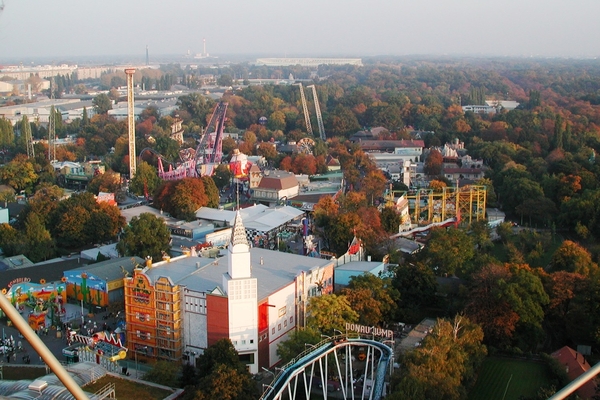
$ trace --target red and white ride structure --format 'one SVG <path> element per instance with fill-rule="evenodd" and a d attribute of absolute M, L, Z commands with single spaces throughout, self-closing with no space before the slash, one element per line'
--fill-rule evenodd
<path fill-rule="evenodd" d="M 223 156 L 222 146 L 223 134 L 225 125 L 228 103 L 224 102 L 219 102 L 215 108 L 207 126 L 204 130 L 195 152 L 189 151 L 187 153 L 181 154 L 182 162 L 176 165 L 165 160 L 161 155 L 157 154 L 158 173 L 160 178 L 166 180 L 178 180 L 189 177 L 211 176 L 214 172 L 216 166 L 220 164 Z M 165 170 L 165 162 L 168 168 Z"/>

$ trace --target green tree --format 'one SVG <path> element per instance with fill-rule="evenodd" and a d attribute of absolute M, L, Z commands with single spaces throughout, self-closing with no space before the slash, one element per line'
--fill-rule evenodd
<path fill-rule="evenodd" d="M 206 204 L 206 207 L 214 208 L 218 208 L 220 199 L 219 189 L 217 187 L 212 177 L 208 176 L 202 176 L 201 179 L 204 185 L 204 190 L 208 200 Z"/>
<path fill-rule="evenodd" d="M 182 399 L 197 400 L 225 399 L 238 400 L 253 400 L 259 397 L 258 388 L 247 371 L 244 364 L 240 362 L 237 352 L 229 339 L 221 339 L 214 344 L 208 347 L 197 359 L 198 374 L 201 378 L 197 385 L 187 388 Z"/>
<path fill-rule="evenodd" d="M 438 290 L 438 285 L 435 276 L 430 268 L 419 262 L 400 265 L 395 268 L 392 283 L 395 289 L 400 293 L 399 298 L 396 320 L 403 321 L 411 321 L 418 320 L 421 308 L 434 306 L 436 302 L 436 294 Z"/>
<path fill-rule="evenodd" d="M 217 84 L 220 86 L 224 86 L 227 87 L 233 85 L 233 78 L 228 74 L 221 74 L 217 80 Z"/>
<path fill-rule="evenodd" d="M 470 263 L 475 254 L 473 239 L 464 230 L 452 228 L 449 229 L 437 228 L 431 230 L 430 240 L 427 245 L 419 254 L 419 258 L 427 262 L 437 274 L 454 274 L 457 270 L 466 271 L 470 270 Z"/>
<path fill-rule="evenodd" d="M 342 295 L 329 294 L 327 295 L 315 296 L 310 298 L 307 307 L 307 326 L 321 332 L 331 332 L 335 329 L 341 330 L 345 329 L 345 323 L 354 323 L 358 321 L 359 316 L 357 312 L 353 310 L 346 296 Z"/>
<path fill-rule="evenodd" d="M 391 234 L 398 233 L 401 220 L 400 213 L 396 212 L 395 207 L 391 206 L 385 206 L 381 212 L 381 222 L 382 226 L 386 232 Z"/>
<path fill-rule="evenodd" d="M 146 193 L 151 194 L 158 188 L 161 183 L 161 180 L 158 176 L 157 170 L 153 166 L 143 161 L 137 165 L 135 176 L 129 181 L 129 190 L 134 194 L 140 196 Z"/>
<path fill-rule="evenodd" d="M 122 239 L 117 245 L 117 249 L 120 254 L 124 256 L 138 256 L 144 258 L 149 255 L 155 261 L 161 260 L 164 252 L 168 252 L 170 247 L 170 233 L 169 229 L 165 224 L 162 218 L 159 218 L 149 213 L 143 213 L 138 217 L 133 217 L 128 226 L 124 227 L 124 233 Z"/>
<path fill-rule="evenodd" d="M 3 117 L 0 120 L 0 148 L 11 148 L 14 144 L 14 131 L 12 123 Z"/>
<path fill-rule="evenodd" d="M 26 254 L 33 263 L 45 260 L 52 257 L 55 253 L 55 245 L 50 233 L 45 227 L 41 219 L 36 213 L 32 212 L 27 215 L 25 223 L 25 238 L 28 250 Z"/>
<path fill-rule="evenodd" d="M 277 353 L 281 360 L 281 364 L 285 364 L 306 350 L 306 344 L 310 344 L 315 345 L 321 341 L 321 333 L 315 329 L 308 326 L 307 328 L 294 330 L 289 336 L 287 340 L 282 342 L 277 345 Z"/>
<path fill-rule="evenodd" d="M 27 250 L 27 246 L 25 238 L 21 233 L 7 223 L 2 223 L 0 226 L 0 246 L 5 256 L 11 256 L 15 255 L 24 254 Z"/>
<path fill-rule="evenodd" d="M 166 361 L 157 361 L 152 367 L 149 371 L 144 374 L 144 380 L 145 380 L 169 387 L 178 387 L 180 367 L 177 363 Z"/>
<path fill-rule="evenodd" d="M 400 297 L 399 292 L 393 287 L 391 278 L 376 276 L 370 273 L 365 273 L 360 275 L 351 277 L 348 287 L 342 290 L 340 294 L 345 295 L 353 310 L 357 312 L 359 316 L 359 323 L 367 326 L 380 325 L 385 322 L 393 320 L 397 307 L 396 303 Z"/>
<path fill-rule="evenodd" d="M 111 111 L 112 107 L 112 102 L 108 95 L 102 93 L 93 98 L 92 103 L 96 114 L 107 114 L 110 109 Z"/>
<path fill-rule="evenodd" d="M 285 114 L 281 111 L 274 111 L 270 116 L 268 120 L 268 128 L 273 131 L 278 130 L 285 130 L 286 128 L 286 118 Z"/>
<path fill-rule="evenodd" d="M 222 189 L 226 186 L 230 184 L 233 175 L 227 165 L 221 164 L 216 167 L 216 168 L 212 178 L 214 182 L 218 189 Z"/>

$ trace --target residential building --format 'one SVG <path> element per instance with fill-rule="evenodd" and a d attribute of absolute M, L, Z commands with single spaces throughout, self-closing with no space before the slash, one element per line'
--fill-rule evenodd
<path fill-rule="evenodd" d="M 571 382 L 590 369 L 590 365 L 583 355 L 568 346 L 565 346 L 551 354 L 552 357 L 558 361 L 558 363 L 564 366 L 566 372 Z M 574 393 L 583 399 L 591 399 L 595 398 L 597 385 L 593 379 L 590 379 Z"/>

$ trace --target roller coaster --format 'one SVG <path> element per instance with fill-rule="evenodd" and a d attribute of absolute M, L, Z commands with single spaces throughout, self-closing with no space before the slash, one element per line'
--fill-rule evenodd
<path fill-rule="evenodd" d="M 281 368 L 276 368 L 279 372 L 270 384 L 262 386 L 264 391 L 259 400 L 305 399 L 309 400 L 312 394 L 319 395 L 325 398 L 332 398 L 357 400 L 359 399 L 380 400 L 384 395 L 386 373 L 393 367 L 393 348 L 384 343 L 358 337 L 353 338 L 345 335 L 339 335 L 326 339 L 315 345 L 307 345 L 311 347 Z"/>
<path fill-rule="evenodd" d="M 222 146 L 223 134 L 225 125 L 228 103 L 224 102 L 219 102 L 215 108 L 209 122 L 203 132 L 197 146 L 196 150 L 181 151 L 180 156 L 181 162 L 177 163 L 166 160 L 162 155 L 150 148 L 145 148 L 140 152 L 139 159 L 141 160 L 143 155 L 149 152 L 157 157 L 157 164 L 159 177 L 164 180 L 178 180 L 189 177 L 211 176 L 214 172 L 216 166 L 220 164 L 223 156 Z"/>

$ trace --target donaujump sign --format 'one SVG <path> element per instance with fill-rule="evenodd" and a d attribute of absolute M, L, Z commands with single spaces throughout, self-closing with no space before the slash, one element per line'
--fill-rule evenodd
<path fill-rule="evenodd" d="M 372 335 L 374 336 L 388 338 L 393 339 L 393 331 L 391 330 L 381 328 L 373 326 L 367 326 L 351 323 L 346 323 L 346 332 L 356 332 L 360 334 Z"/>

